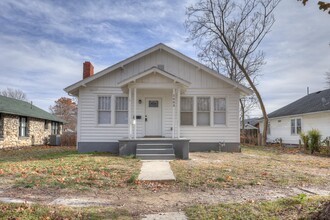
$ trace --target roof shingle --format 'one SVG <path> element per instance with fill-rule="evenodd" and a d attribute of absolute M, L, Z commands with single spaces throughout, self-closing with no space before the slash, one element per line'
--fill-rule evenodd
<path fill-rule="evenodd" d="M 49 113 L 35 106 L 31 103 L 3 96 L 0 95 L 0 113 L 3 113 L 15 115 L 24 116 L 36 118 L 43 119 L 51 121 L 64 122 L 64 121 Z"/>
<path fill-rule="evenodd" d="M 283 116 L 296 115 L 309 113 L 325 111 L 329 111 L 330 109 L 330 89 L 326 89 L 328 90 L 319 91 L 305 96 L 269 114 L 268 115 L 269 118 L 281 117 Z"/>

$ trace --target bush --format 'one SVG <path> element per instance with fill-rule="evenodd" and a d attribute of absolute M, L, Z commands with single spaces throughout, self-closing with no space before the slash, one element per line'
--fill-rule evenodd
<path fill-rule="evenodd" d="M 305 150 L 309 150 L 309 144 L 308 141 L 309 143 L 309 138 L 308 134 L 307 134 L 303 132 L 302 132 L 299 134 L 304 146 Z"/>
<path fill-rule="evenodd" d="M 312 155 L 315 151 L 319 152 L 320 151 L 320 147 L 321 135 L 320 131 L 316 129 L 311 129 L 313 130 L 308 131 L 308 135 L 310 140 L 309 143 L 309 148 L 311 152 Z"/>
<path fill-rule="evenodd" d="M 61 136 L 61 146 L 75 146 L 76 144 L 77 139 L 77 135 L 76 133 L 64 132 Z"/>

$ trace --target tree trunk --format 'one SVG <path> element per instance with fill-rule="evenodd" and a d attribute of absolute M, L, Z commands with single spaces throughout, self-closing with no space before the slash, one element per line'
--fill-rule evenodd
<path fill-rule="evenodd" d="M 228 51 L 231 55 L 235 61 L 239 68 L 243 73 L 244 74 L 246 79 L 250 85 L 252 89 L 255 93 L 259 102 L 263 114 L 264 122 L 262 137 L 262 146 L 265 146 L 266 144 L 267 136 L 268 118 L 264 104 L 260 94 L 255 86 L 246 70 L 243 66 L 239 61 L 236 56 L 233 52 L 230 47 L 226 45 Z"/>

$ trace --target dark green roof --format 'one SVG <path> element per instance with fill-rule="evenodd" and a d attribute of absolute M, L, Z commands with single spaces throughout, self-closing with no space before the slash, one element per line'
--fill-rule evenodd
<path fill-rule="evenodd" d="M 64 122 L 64 121 L 53 115 L 27 102 L 3 96 L 0 95 L 0 113 L 4 113 L 9 114 L 23 116 L 36 118 L 43 119 L 51 121 Z"/>

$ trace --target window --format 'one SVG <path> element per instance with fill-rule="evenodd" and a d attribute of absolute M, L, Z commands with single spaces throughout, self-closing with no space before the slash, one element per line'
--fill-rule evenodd
<path fill-rule="evenodd" d="M 54 135 L 60 134 L 60 126 L 58 122 L 52 122 L 51 125 L 51 134 Z"/>
<path fill-rule="evenodd" d="M 226 124 L 226 99 L 224 98 L 214 98 L 214 124 L 217 125 L 222 125 Z"/>
<path fill-rule="evenodd" d="M 197 100 L 197 125 L 202 126 L 209 126 L 210 124 L 210 98 L 208 97 L 198 97 Z"/>
<path fill-rule="evenodd" d="M 19 122 L 19 136 L 22 137 L 27 137 L 28 135 L 28 122 L 27 117 L 20 117 Z"/>
<path fill-rule="evenodd" d="M 291 134 L 293 135 L 301 133 L 301 119 L 299 118 L 295 119 L 291 119 Z"/>
<path fill-rule="evenodd" d="M 181 107 L 180 106 L 181 117 L 180 115 L 181 121 L 181 125 L 193 125 L 193 98 L 191 97 L 181 97 L 180 103 Z"/>
<path fill-rule="evenodd" d="M 3 116 L 0 112 L 0 138 L 3 138 L 4 132 L 4 121 Z"/>
<path fill-rule="evenodd" d="M 44 125 L 44 129 L 47 130 L 49 125 L 48 126 L 48 122 L 49 121 L 45 120 Z"/>
<path fill-rule="evenodd" d="M 148 106 L 150 108 L 158 108 L 159 102 L 156 100 L 150 100 Z"/>
<path fill-rule="evenodd" d="M 103 97 L 98 97 L 98 124 L 110 124 L 111 122 L 111 96 L 101 96 Z"/>
<path fill-rule="evenodd" d="M 116 124 L 128 124 L 128 97 L 116 97 Z"/>

